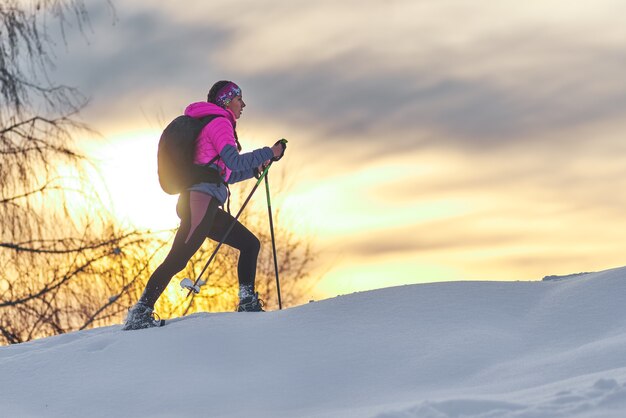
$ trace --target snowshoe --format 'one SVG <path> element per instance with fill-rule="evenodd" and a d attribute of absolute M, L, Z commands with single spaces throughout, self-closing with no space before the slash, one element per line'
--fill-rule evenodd
<path fill-rule="evenodd" d="M 264 312 L 263 308 L 264 302 L 258 298 L 258 293 L 254 293 L 253 295 L 241 298 L 236 312 Z"/>
<path fill-rule="evenodd" d="M 159 327 L 165 325 L 165 320 L 160 319 L 153 309 L 142 303 L 138 303 L 129 309 L 128 315 L 122 330 L 131 330 L 144 329 L 154 327 Z"/>

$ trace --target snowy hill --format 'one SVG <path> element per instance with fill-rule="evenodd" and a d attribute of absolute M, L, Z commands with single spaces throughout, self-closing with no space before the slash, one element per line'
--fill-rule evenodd
<path fill-rule="evenodd" d="M 63 335 L 0 349 L 0 417 L 383 417 L 626 417 L 626 267 L 559 280 L 536 282 L 454 282 L 406 286 L 348 295 L 277 312 L 201 314 L 174 320 L 161 329 L 123 332 L 116 326 Z"/>

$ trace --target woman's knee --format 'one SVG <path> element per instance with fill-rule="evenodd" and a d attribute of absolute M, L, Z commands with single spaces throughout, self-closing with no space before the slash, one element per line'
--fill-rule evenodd
<path fill-rule="evenodd" d="M 250 235 L 250 236 L 246 241 L 245 246 L 241 249 L 242 253 L 244 251 L 248 253 L 257 255 L 260 251 L 261 245 L 260 240 L 254 235 Z"/>

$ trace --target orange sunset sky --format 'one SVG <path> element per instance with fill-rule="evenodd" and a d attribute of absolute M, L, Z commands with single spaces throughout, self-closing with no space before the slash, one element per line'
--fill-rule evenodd
<path fill-rule="evenodd" d="M 98 162 L 113 209 L 122 222 L 152 229 L 176 227 L 175 198 L 161 192 L 156 175 L 156 148 L 161 129 L 191 102 L 204 100 L 212 82 L 227 78 L 240 84 L 247 106 L 237 128 L 245 150 L 272 144 L 281 137 L 290 140 L 286 156 L 273 171 L 273 206 L 281 212 L 280 222 L 300 234 L 312 237 L 320 253 L 318 274 L 325 273 L 314 292 L 321 297 L 395 285 L 446 280 L 535 280 L 547 275 L 599 270 L 626 265 L 626 75 L 626 1 L 455 1 L 395 0 L 324 1 L 256 0 L 223 2 L 134 0 L 130 2 L 114 1 L 115 11 L 104 2 L 90 2 L 90 26 L 84 33 L 69 29 L 66 44 L 59 40 L 52 79 L 78 88 L 91 100 L 81 119 L 103 136 L 81 139 L 78 144 Z M 265 205 L 262 192 L 255 203 Z"/>

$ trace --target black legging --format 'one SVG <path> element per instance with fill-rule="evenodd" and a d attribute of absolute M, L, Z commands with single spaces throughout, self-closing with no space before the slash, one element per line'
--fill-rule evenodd
<path fill-rule="evenodd" d="M 181 224 L 174 239 L 171 250 L 163 262 L 152 274 L 139 301 L 153 308 L 156 302 L 174 275 L 183 270 L 190 259 L 200 247 L 207 236 L 215 241 L 221 241 L 224 235 L 234 220 L 233 216 L 219 208 L 216 198 L 211 198 L 209 205 L 200 223 L 190 235 L 191 219 L 189 200 L 189 191 L 180 196 L 177 208 L 178 215 L 181 219 Z M 260 240 L 238 221 L 223 243 L 239 250 L 238 272 L 239 286 L 247 286 L 254 288 L 257 260 L 260 249 Z"/>

